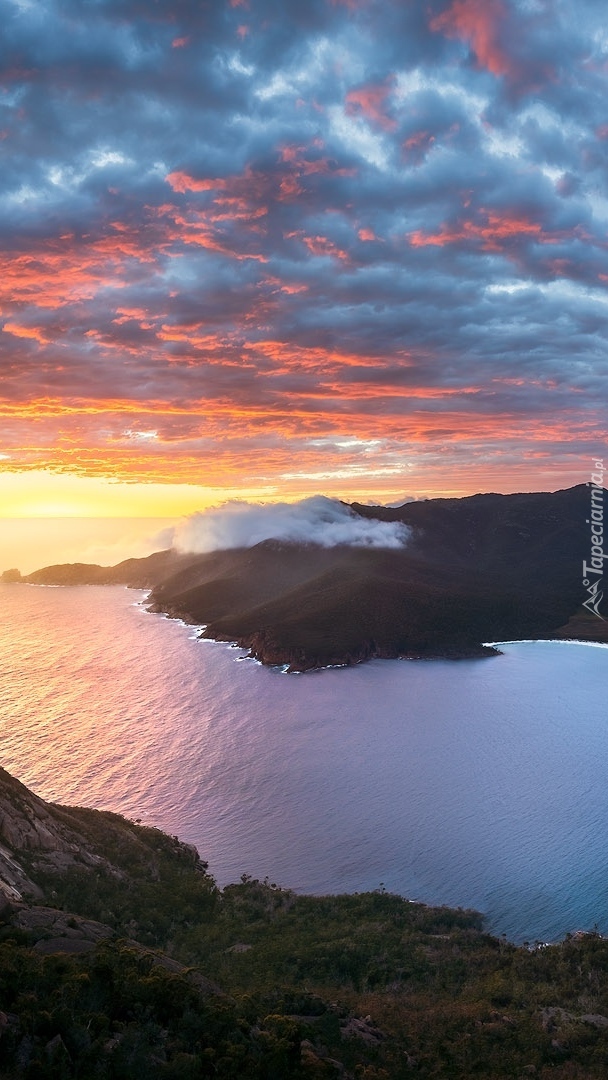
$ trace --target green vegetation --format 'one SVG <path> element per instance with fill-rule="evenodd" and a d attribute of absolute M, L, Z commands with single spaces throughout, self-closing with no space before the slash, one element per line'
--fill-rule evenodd
<path fill-rule="evenodd" d="M 219 891 L 192 849 L 153 829 L 142 828 L 113 814 L 48 806 L 54 819 L 100 858 L 96 866 L 41 867 L 34 852 L 19 852 L 19 859 L 45 894 L 45 908 L 8 904 L 0 917 L 0 1075 L 5 1079 L 48 1080 L 75 1078 L 199 1078 L 390 1080 L 394 1078 L 537 1077 L 554 1080 L 605 1077 L 608 1071 L 608 943 L 595 934 L 582 935 L 550 947 L 518 947 L 483 933 L 481 916 L 472 911 L 430 908 L 384 892 L 328 897 L 298 896 L 271 883 L 247 879 Z M 102 921 L 114 931 L 102 941 L 73 945 L 87 918 Z M 57 941 L 43 924 L 49 905 L 63 911 L 65 941 Z"/>

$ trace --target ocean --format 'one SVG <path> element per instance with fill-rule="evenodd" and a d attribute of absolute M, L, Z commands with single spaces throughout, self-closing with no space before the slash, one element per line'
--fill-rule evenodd
<path fill-rule="evenodd" d="M 145 593 L 114 587 L 62 588 L 0 584 L 0 764 L 47 800 L 114 810 L 195 844 L 221 886 L 247 873 L 302 892 L 330 893 L 385 889 L 422 902 L 475 908 L 486 914 L 488 930 L 517 942 L 552 941 L 578 929 L 608 931 L 608 716 L 606 708 L 608 646 L 534 641 L 504 644 L 502 657 L 464 661 L 376 661 L 351 668 L 293 675 L 260 666 L 229 645 L 197 640 L 197 629 L 145 611 Z"/>

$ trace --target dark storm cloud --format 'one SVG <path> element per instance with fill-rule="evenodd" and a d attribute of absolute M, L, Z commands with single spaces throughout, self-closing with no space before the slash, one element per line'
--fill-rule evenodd
<path fill-rule="evenodd" d="M 459 414 L 537 421 L 540 441 L 548 414 L 570 432 L 599 430 L 608 294 L 608 123 L 605 112 L 608 46 L 600 5 L 538 0 L 454 0 L 404 4 L 371 0 L 321 0 L 287 5 L 276 0 L 54 1 L 9 0 L 0 45 L 0 229 L 0 293 L 3 393 L 11 406 L 45 400 L 107 412 L 108 439 L 125 428 L 120 409 L 137 403 L 177 445 L 174 411 L 207 409 L 209 428 L 244 416 L 274 439 L 279 431 L 355 432 L 365 437 L 365 417 L 396 418 L 417 412 L 455 417 L 441 436 L 459 438 Z"/>

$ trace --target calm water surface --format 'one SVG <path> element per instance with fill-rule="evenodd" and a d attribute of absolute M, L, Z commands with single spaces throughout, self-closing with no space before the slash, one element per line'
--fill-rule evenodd
<path fill-rule="evenodd" d="M 386 888 L 423 901 L 475 907 L 487 914 L 489 928 L 514 940 L 554 940 L 569 931 L 597 927 L 608 934 L 608 783 L 607 647 L 552 643 L 507 644 L 500 659 L 452 662 L 383 662 L 293 677 L 240 658 L 245 654 L 226 645 L 197 641 L 193 628 L 144 612 L 142 593 L 116 588 L 42 588 L 4 585 L 0 587 L 0 763 L 46 799 L 114 810 L 160 827 L 196 844 L 220 884 L 238 879 L 243 872 L 315 893 Z"/>

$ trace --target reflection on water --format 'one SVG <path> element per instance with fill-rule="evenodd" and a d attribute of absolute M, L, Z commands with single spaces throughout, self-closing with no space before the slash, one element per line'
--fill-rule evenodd
<path fill-rule="evenodd" d="M 454 663 L 379 661 L 353 668 L 292 677 L 251 662 L 234 663 L 244 653 L 224 645 L 198 641 L 192 628 L 144 612 L 141 594 L 118 588 L 62 589 L 1 585 L 0 733 L 3 765 L 45 798 L 115 810 L 156 825 L 196 844 L 221 884 L 248 872 L 307 892 L 352 891 L 384 887 L 416 899 L 475 907 L 487 913 L 491 928 L 516 940 L 552 939 L 579 928 L 608 929 L 608 787 L 608 734 L 604 706 L 608 650 L 554 643 L 507 645 L 503 657 Z"/>

